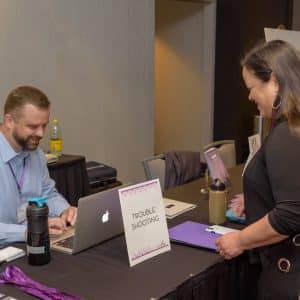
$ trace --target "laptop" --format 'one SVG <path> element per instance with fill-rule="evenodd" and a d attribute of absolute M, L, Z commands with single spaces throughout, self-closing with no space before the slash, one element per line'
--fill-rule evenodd
<path fill-rule="evenodd" d="M 50 242 L 51 244 L 51 249 L 70 254 L 75 254 L 79 252 L 123 233 L 123 225 L 121 209 L 118 192 L 119 187 L 93 194 L 80 198 L 78 202 L 77 220 L 74 227 L 70 227 L 65 233 L 59 236 L 51 236 Z"/>
<path fill-rule="evenodd" d="M 167 198 L 163 197 L 164 204 L 166 217 L 169 219 L 175 218 L 175 217 L 180 215 L 186 212 L 195 208 L 197 206 L 194 204 L 185 202 Z"/>

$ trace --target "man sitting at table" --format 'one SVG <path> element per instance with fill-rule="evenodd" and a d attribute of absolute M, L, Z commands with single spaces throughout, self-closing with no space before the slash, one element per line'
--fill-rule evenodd
<path fill-rule="evenodd" d="M 46 196 L 49 209 L 49 215 L 48 224 L 50 234 L 61 234 L 65 229 L 67 224 L 75 225 L 77 214 L 77 208 L 70 206 L 66 200 L 56 190 L 54 181 L 50 178 L 46 163 L 45 157 L 42 151 L 38 146 L 41 139 L 44 135 L 46 127 L 49 121 L 50 109 L 50 103 L 46 95 L 41 91 L 36 88 L 28 86 L 22 86 L 11 91 L 6 100 L 4 107 L 4 112 L 3 123 L 0 128 L 0 237 L 0 245 L 12 242 L 21 241 L 25 241 L 26 223 L 26 208 L 28 198 L 35 197 Z"/>

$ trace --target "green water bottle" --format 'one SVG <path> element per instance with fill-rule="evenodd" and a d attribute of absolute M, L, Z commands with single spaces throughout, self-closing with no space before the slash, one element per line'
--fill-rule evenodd
<path fill-rule="evenodd" d="M 55 118 L 52 123 L 50 135 L 50 153 L 58 156 L 62 155 L 62 133 L 61 128 L 59 124 L 58 119 Z"/>
<path fill-rule="evenodd" d="M 34 197 L 28 199 L 27 214 L 27 249 L 28 261 L 30 265 L 43 265 L 49 263 L 51 259 L 50 252 L 49 230 L 48 227 L 48 215 L 49 211 L 48 207 L 46 203 L 48 197 Z"/>

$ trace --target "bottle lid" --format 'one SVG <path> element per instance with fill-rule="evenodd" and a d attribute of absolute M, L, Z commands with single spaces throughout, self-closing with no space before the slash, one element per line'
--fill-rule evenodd
<path fill-rule="evenodd" d="M 40 197 L 32 197 L 28 198 L 28 202 L 32 202 L 37 204 L 38 207 L 43 207 L 47 200 L 47 196 L 44 196 Z"/>
<path fill-rule="evenodd" d="M 218 191 L 224 191 L 226 188 L 225 184 L 218 178 L 216 178 L 216 180 L 215 178 L 210 186 L 211 190 Z"/>
<path fill-rule="evenodd" d="M 54 125 L 58 124 L 58 119 L 56 118 L 53 119 L 53 124 L 56 124 Z"/>

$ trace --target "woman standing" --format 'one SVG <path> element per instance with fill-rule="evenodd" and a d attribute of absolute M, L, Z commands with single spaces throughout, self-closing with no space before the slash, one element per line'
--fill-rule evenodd
<path fill-rule="evenodd" d="M 244 203 L 247 227 L 239 232 L 230 233 L 223 236 L 217 240 L 217 248 L 221 256 L 228 260 L 247 250 L 257 248 L 262 270 L 259 282 L 259 299 L 297 299 L 300 294 L 300 54 L 290 45 L 284 41 L 276 40 L 265 43 L 254 48 L 246 55 L 242 62 L 242 75 L 249 92 L 249 100 L 255 102 L 262 117 L 273 119 L 273 129 L 260 148 L 248 165 L 243 176 Z"/>

